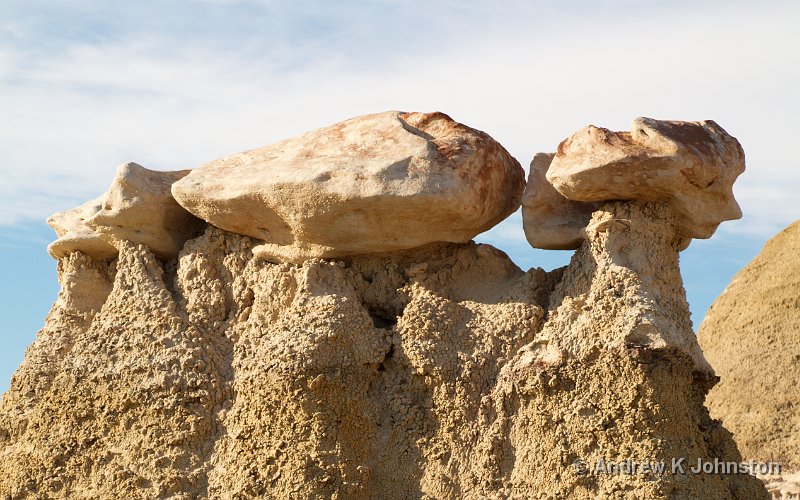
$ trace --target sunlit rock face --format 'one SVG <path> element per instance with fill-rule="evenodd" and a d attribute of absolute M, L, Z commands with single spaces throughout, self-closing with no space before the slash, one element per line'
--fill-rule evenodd
<path fill-rule="evenodd" d="M 713 121 L 691 122 L 655 120 L 648 118 L 636 118 L 630 132 L 614 132 L 591 125 L 575 133 L 561 143 L 546 173 L 547 180 L 567 199 L 580 202 L 592 202 L 618 200 L 632 200 L 648 202 L 667 202 L 680 217 L 678 235 L 683 238 L 709 238 L 721 222 L 740 218 L 742 214 L 732 192 L 733 181 L 745 170 L 744 153 L 738 141 Z"/>
<path fill-rule="evenodd" d="M 710 417 L 702 401 L 716 380 L 693 334 L 678 264 L 678 250 L 685 225 L 671 198 L 659 201 L 574 201 L 544 183 L 531 193 L 551 201 L 526 207 L 526 229 L 532 213 L 551 241 L 578 247 L 569 265 L 552 271 L 519 269 L 500 249 L 465 241 L 517 208 L 523 180 L 519 166 L 486 135 L 454 122 L 442 114 L 391 113 L 362 117 L 279 144 L 212 163 L 187 175 L 122 168 L 106 198 L 79 209 L 74 216 L 93 243 L 107 242 L 106 253 L 93 253 L 93 246 L 65 248 L 57 260 L 62 291 L 0 404 L 0 498 L 620 498 L 643 499 L 696 498 L 767 499 L 762 483 L 748 474 L 665 474 L 653 469 L 630 475 L 596 472 L 600 461 L 741 461 L 730 433 Z M 552 156 L 537 156 L 531 179 L 547 180 Z"/>
<path fill-rule="evenodd" d="M 353 118 L 279 143 L 217 160 L 202 165 L 173 185 L 173 195 L 187 210 L 218 227 L 263 241 L 253 251 L 267 260 L 301 262 L 309 258 L 328 258 L 408 249 L 439 241 L 464 243 L 501 221 L 518 208 L 524 184 L 524 171 L 503 147 L 486 134 L 456 122 L 443 113 L 407 113 L 392 111 Z"/>

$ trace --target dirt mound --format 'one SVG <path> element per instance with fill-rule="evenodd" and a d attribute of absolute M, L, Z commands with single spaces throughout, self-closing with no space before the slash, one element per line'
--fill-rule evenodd
<path fill-rule="evenodd" d="M 788 470 L 800 471 L 800 391 L 797 386 L 800 375 L 800 222 L 796 222 L 768 241 L 758 256 L 739 272 L 711 307 L 698 331 L 698 339 L 721 381 L 708 395 L 707 404 L 713 417 L 721 419 L 734 436 L 744 457 L 749 459 L 778 461 Z"/>
<path fill-rule="evenodd" d="M 741 460 L 729 433 L 710 418 L 702 402 L 714 382 L 693 335 L 678 266 L 674 218 L 664 205 L 608 202 L 595 212 L 587 230 L 587 239 L 566 268 L 548 273 L 537 268 L 523 273 L 503 253 L 485 244 L 435 244 L 414 250 L 329 261 L 312 259 L 299 264 L 274 264 L 253 257 L 254 240 L 211 227 L 201 236 L 187 242 L 179 258 L 164 265 L 143 245 L 121 242 L 119 258 L 107 265 L 75 252 L 59 260 L 61 294 L 0 405 L 0 497 L 138 498 L 768 498 L 759 481 L 746 474 L 691 474 L 687 467 L 699 460 Z M 666 462 L 667 472 L 614 473 L 596 469 L 600 462 Z M 686 459 L 686 474 L 670 470 L 674 459 Z"/>

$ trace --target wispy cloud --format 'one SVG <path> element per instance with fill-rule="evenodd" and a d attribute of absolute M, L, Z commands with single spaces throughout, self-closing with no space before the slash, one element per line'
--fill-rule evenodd
<path fill-rule="evenodd" d="M 486 2 L 288 2 L 219 0 L 162 4 L 146 2 L 69 2 L 69 6 L 35 1 L 8 3 L 0 24 L 0 225 L 13 225 L 41 219 L 105 190 L 118 163 L 133 160 L 155 169 L 188 168 L 218 156 L 265 144 L 358 114 L 388 109 L 444 110 L 458 120 L 491 133 L 525 165 L 536 151 L 552 151 L 561 139 L 588 123 L 624 130 L 636 115 L 681 119 L 715 119 L 745 145 L 749 168 L 735 189 L 747 218 L 723 230 L 769 234 L 800 216 L 795 194 L 800 188 L 798 170 L 792 163 L 800 74 L 796 4 L 696 3 L 660 4 L 631 1 L 546 3 Z M 510 245 L 525 245 L 520 226 L 513 219 L 486 237 Z"/>

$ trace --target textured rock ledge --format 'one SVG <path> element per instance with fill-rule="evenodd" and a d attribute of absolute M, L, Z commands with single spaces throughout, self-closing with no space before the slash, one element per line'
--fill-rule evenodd
<path fill-rule="evenodd" d="M 708 237 L 735 201 L 728 191 L 744 160 L 737 142 L 711 122 L 636 122 L 631 135 L 592 128 L 565 141 L 555 155 L 536 155 L 523 207 L 524 231 L 533 246 L 577 249 L 569 266 L 552 272 L 519 270 L 500 250 L 467 241 L 517 209 L 524 182 L 519 164 L 488 135 L 455 122 L 445 115 L 389 112 L 352 119 L 287 141 L 212 162 L 192 172 L 153 172 L 131 163 L 120 168 L 108 194 L 50 219 L 60 238 L 50 249 L 57 258 L 63 290 L 0 406 L 0 497 L 173 498 L 686 498 L 764 499 L 767 492 L 754 476 L 644 472 L 636 475 L 583 474 L 575 463 L 741 460 L 731 436 L 706 410 L 702 401 L 716 380 L 693 335 L 677 257 L 690 237 Z M 664 192 L 662 180 L 679 176 L 696 187 Z M 712 207 L 709 224 L 684 213 L 688 206 Z"/>
<path fill-rule="evenodd" d="M 130 162 L 119 166 L 108 191 L 97 198 L 71 210 L 57 213 L 48 218 L 48 224 L 56 231 L 58 239 L 47 248 L 56 259 L 77 251 L 101 260 L 110 260 L 114 258 L 122 241 L 129 241 L 145 245 L 162 260 L 169 260 L 176 257 L 187 239 L 197 235 L 204 223 L 194 217 L 177 203 L 170 192 L 173 183 L 188 174 L 189 170 L 170 172 L 150 170 L 138 164 Z"/>
<path fill-rule="evenodd" d="M 768 498 L 759 480 L 747 475 L 579 475 L 573 461 L 688 458 L 740 460 L 731 435 L 707 414 L 702 401 L 714 381 L 696 348 L 677 264 L 674 216 L 661 204 L 612 203 L 601 206 L 591 217 L 585 242 L 564 270 L 521 272 L 503 253 L 483 244 L 436 244 L 410 251 L 350 258 L 332 262 L 310 259 L 300 265 L 267 263 L 252 256 L 253 240 L 213 228 L 185 244 L 178 260 L 164 265 L 143 245 L 121 241 L 119 259 L 106 264 L 75 252 L 59 260 L 62 293 L 0 404 L 0 495 L 7 497 L 202 498 L 236 497 L 359 498 Z"/>

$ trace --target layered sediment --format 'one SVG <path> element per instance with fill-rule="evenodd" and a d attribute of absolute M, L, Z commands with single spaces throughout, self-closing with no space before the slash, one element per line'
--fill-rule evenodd
<path fill-rule="evenodd" d="M 108 264 L 74 253 L 58 262 L 63 291 L 0 407 L 0 492 L 10 497 L 229 497 L 451 498 L 608 497 L 647 498 L 765 498 L 759 482 L 749 475 L 581 474 L 574 461 L 611 460 L 741 459 L 729 433 L 710 417 L 701 402 L 714 381 L 697 350 L 681 283 L 670 215 L 663 206 L 612 202 L 594 213 L 588 239 L 567 268 L 547 273 L 539 269 L 522 272 L 502 252 L 483 244 L 435 244 L 411 251 L 330 261 L 308 260 L 301 265 L 268 263 L 251 255 L 253 240 L 212 227 L 185 246 L 177 262 L 161 263 L 144 245 L 123 244 L 118 260 Z"/>
<path fill-rule="evenodd" d="M 120 195 L 120 208 L 89 205 L 70 212 L 57 260 L 62 291 L 0 405 L 0 496 L 14 498 L 695 498 L 746 499 L 768 498 L 760 481 L 747 473 L 709 474 L 674 468 L 673 464 L 742 460 L 730 433 L 710 417 L 702 401 L 717 380 L 694 338 L 677 258 L 686 241 L 685 220 L 673 200 L 572 200 L 550 188 L 528 191 L 537 217 L 552 210 L 563 216 L 556 224 L 541 224 L 548 244 L 578 246 L 569 266 L 552 271 L 519 269 L 502 251 L 466 240 L 502 219 L 519 204 L 522 188 L 518 164 L 487 135 L 454 122 L 444 114 L 387 114 L 355 119 L 305 136 L 337 154 L 325 155 L 299 139 L 232 158 L 247 173 L 229 181 L 247 192 L 202 192 L 213 168 L 180 177 L 170 193 L 158 182 L 156 201 L 193 225 L 168 228 L 181 248 L 155 249 L 137 236 L 160 234 L 157 219 L 139 220 L 129 213 L 157 214 L 136 203 L 148 197 Z M 375 205 L 368 224 L 337 222 L 362 236 L 354 243 L 313 222 Z M 308 194 L 335 177 L 337 188 L 293 212 L 283 190 Z M 95 210 L 106 210 L 129 226 L 109 224 L 101 232 L 83 219 Z M 297 150 L 308 152 L 311 163 L 331 175 L 303 180 Z M 219 228 L 232 220 L 269 229 L 254 236 Z M 394 138 L 387 158 L 357 145 L 381 145 L 375 137 Z M 623 474 L 604 465 L 630 463 L 663 465 Z M 468 213 L 445 239 L 436 237 L 463 209 Z M 233 211 L 230 206 L 246 206 L 274 227 Z M 405 229 L 387 249 L 382 233 Z M 253 168 L 265 185 L 245 186 Z M 384 191 L 364 197 L 361 182 Z M 269 176 L 275 157 L 278 161 L 280 183 Z M 740 166 L 737 162 L 725 174 L 731 182 Z M 546 183 L 545 167 L 533 178 Z"/>
<path fill-rule="evenodd" d="M 800 232 L 800 222 L 795 222 L 766 243 L 759 255 L 735 275 L 728 286 L 712 305 L 698 331 L 698 339 L 721 381 L 710 393 L 706 402 L 714 418 L 720 419 L 733 434 L 744 456 L 749 459 L 782 463 L 785 475 L 794 474 L 794 486 L 777 483 L 776 489 L 800 489 L 800 404 L 800 394 L 796 386 L 800 376 Z"/>

